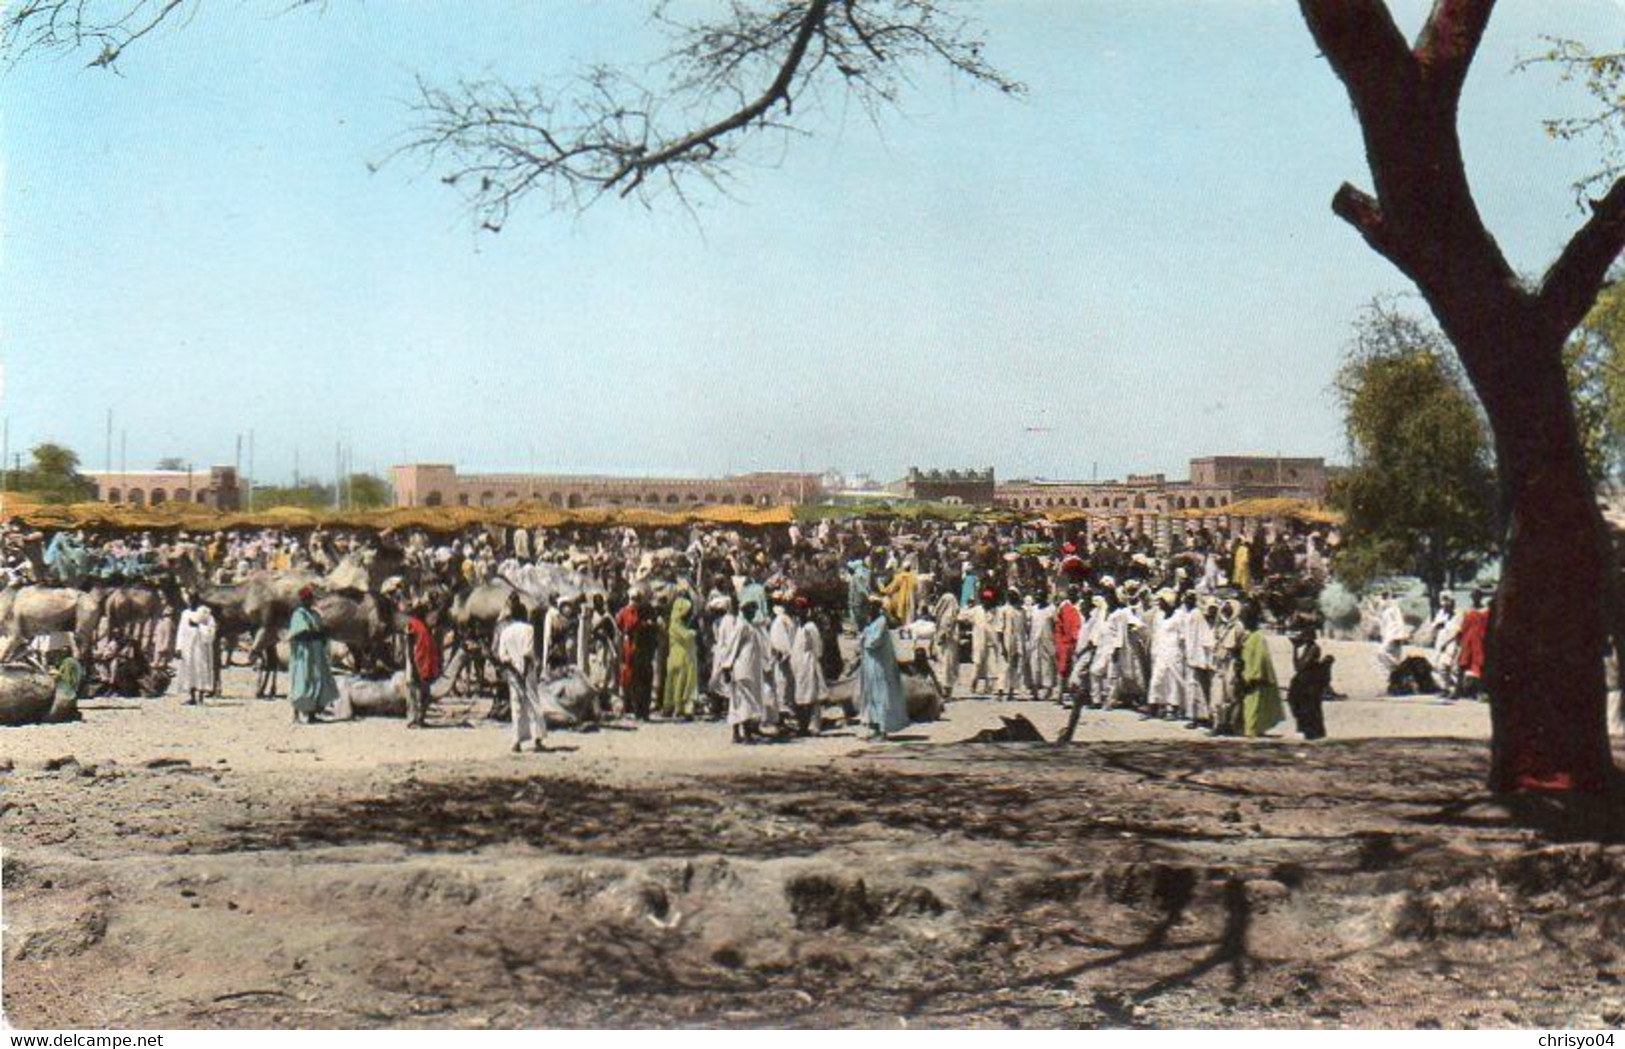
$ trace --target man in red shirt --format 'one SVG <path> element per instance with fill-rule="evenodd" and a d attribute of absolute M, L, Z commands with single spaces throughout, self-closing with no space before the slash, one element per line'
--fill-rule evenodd
<path fill-rule="evenodd" d="M 1457 689 L 1457 696 L 1472 698 L 1477 696 L 1481 686 L 1485 654 L 1485 647 L 1490 615 L 1489 610 L 1481 607 L 1483 598 L 1480 590 L 1474 589 L 1471 593 L 1471 608 L 1463 613 L 1459 635 L 1458 666 L 1460 670 L 1460 678 Z"/>
<path fill-rule="evenodd" d="M 424 618 L 425 608 L 420 601 L 412 606 L 407 620 L 406 635 L 409 657 L 406 662 L 410 687 L 408 695 L 407 725 L 410 729 L 424 727 L 427 709 L 432 701 L 431 687 L 441 674 L 441 656 L 438 644 Z"/>
<path fill-rule="evenodd" d="M 639 624 L 640 614 L 636 595 L 628 595 L 627 603 L 617 614 L 614 621 L 621 637 L 621 656 L 617 679 L 622 697 L 627 709 L 631 709 L 631 697 L 634 669 L 634 634 Z"/>
<path fill-rule="evenodd" d="M 1074 651 L 1082 629 L 1083 618 L 1078 606 L 1080 592 L 1078 586 L 1070 586 L 1066 598 L 1058 607 L 1054 624 L 1055 650 L 1058 687 L 1057 692 L 1059 701 L 1064 705 Z"/>

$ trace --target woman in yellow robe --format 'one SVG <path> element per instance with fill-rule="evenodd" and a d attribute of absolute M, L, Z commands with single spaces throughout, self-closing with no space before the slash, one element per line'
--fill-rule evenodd
<path fill-rule="evenodd" d="M 1233 568 L 1231 581 L 1234 586 L 1245 592 L 1251 588 L 1251 548 L 1245 543 L 1238 539 L 1233 554 Z"/>
<path fill-rule="evenodd" d="M 884 611 L 894 622 L 905 624 L 911 623 L 914 617 L 916 592 L 918 585 L 918 575 L 907 566 L 898 570 L 889 582 L 879 592 L 885 597 Z"/>
<path fill-rule="evenodd" d="M 1278 685 L 1265 634 L 1259 628 L 1259 609 L 1250 602 L 1243 611 L 1242 619 L 1246 632 L 1240 651 L 1243 734 L 1249 737 L 1261 737 L 1284 719 L 1284 713 Z"/>
<path fill-rule="evenodd" d="M 687 596 L 679 595 L 674 601 L 668 626 L 668 652 L 666 660 L 662 707 L 664 713 L 670 717 L 689 718 L 693 716 L 698 690 L 698 662 L 696 630 L 691 618 L 692 602 Z"/>

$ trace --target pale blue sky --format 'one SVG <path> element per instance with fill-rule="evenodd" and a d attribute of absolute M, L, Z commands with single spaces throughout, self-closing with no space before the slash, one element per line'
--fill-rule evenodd
<path fill-rule="evenodd" d="M 1369 185 L 1347 99 L 1287 0 L 1004 0 L 976 5 L 993 61 L 1031 87 L 1017 103 L 927 70 L 881 130 L 837 104 L 811 122 L 818 135 L 767 150 L 701 218 L 609 204 L 577 218 L 531 208 L 498 235 L 478 234 L 455 194 L 409 162 L 368 173 L 403 131 L 413 76 L 544 78 L 595 61 L 651 58 L 659 51 L 640 2 L 331 2 L 324 11 L 270 16 L 281 4 L 230 0 L 129 52 L 116 75 L 81 68 L 85 57 L 27 62 L 0 80 L 4 176 L 0 333 L 13 450 L 47 438 L 67 442 L 100 469 L 106 407 L 127 432 L 132 469 L 167 455 L 229 463 L 236 433 L 257 430 L 259 475 L 286 476 L 298 444 L 307 467 L 330 472 L 334 439 L 348 436 L 361 468 L 422 459 L 493 468 L 542 468 L 685 473 L 833 465 L 890 479 L 908 466 L 994 465 L 1002 476 L 1183 471 L 1190 455 L 1245 452 L 1340 455 L 1344 444 L 1327 390 L 1358 304 L 1406 285 L 1327 209 L 1341 180 Z M 1493 23 L 1466 90 L 1462 131 L 1481 208 L 1516 267 L 1538 273 L 1580 220 L 1568 185 L 1596 161 L 1591 147 L 1548 141 L 1539 120 L 1582 107 L 1583 95 L 1546 72 L 1511 71 L 1550 32 L 1618 46 L 1623 25 L 1616 0 L 1506 0 Z M 1405 2 L 1397 17 L 1411 31 L 1424 6 Z"/>

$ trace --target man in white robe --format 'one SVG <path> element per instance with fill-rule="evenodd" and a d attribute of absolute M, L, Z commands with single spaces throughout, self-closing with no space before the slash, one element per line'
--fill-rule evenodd
<path fill-rule="evenodd" d="M 1107 709 L 1115 704 L 1119 662 L 1118 653 L 1125 640 L 1124 609 L 1116 592 L 1108 590 L 1105 599 L 1106 607 L 1100 610 L 1092 640 L 1094 654 L 1090 665 L 1091 691 L 1096 706 Z"/>
<path fill-rule="evenodd" d="M 1035 699 L 1046 700 L 1052 698 L 1056 687 L 1057 670 L 1055 628 L 1056 608 L 1050 604 L 1046 594 L 1040 591 L 1031 607 L 1026 610 L 1026 656 L 1028 684 Z"/>
<path fill-rule="evenodd" d="M 1433 666 L 1441 691 L 1447 696 L 1453 695 L 1457 684 L 1462 616 L 1456 611 L 1453 595 L 1441 594 L 1439 601 L 1439 608 L 1430 623 L 1433 631 Z"/>
<path fill-rule="evenodd" d="M 971 693 L 986 696 L 994 690 L 1002 676 L 1003 670 L 1001 658 L 1000 636 L 997 626 L 993 591 L 984 589 L 979 603 L 959 612 L 960 619 L 971 625 L 972 665 Z"/>
<path fill-rule="evenodd" d="M 1095 689 L 1095 683 L 1092 672 L 1095 652 L 1097 643 L 1104 638 L 1105 623 L 1108 607 L 1105 597 L 1094 595 L 1089 602 L 1089 614 L 1081 626 L 1073 652 L 1067 690 L 1082 698 L 1087 690 L 1087 699 L 1090 706 L 1100 706 L 1102 696 Z"/>
<path fill-rule="evenodd" d="M 740 620 L 732 608 L 731 597 L 714 597 L 711 603 L 713 611 L 721 610 L 722 614 L 715 622 L 712 635 L 710 674 L 707 679 L 707 691 L 720 698 L 728 699 L 732 692 L 728 683 L 725 664 L 736 634 Z"/>
<path fill-rule="evenodd" d="M 1410 633 L 1399 603 L 1390 593 L 1384 592 L 1378 610 L 1378 625 L 1380 645 L 1376 655 L 1376 662 L 1382 673 L 1385 687 L 1391 675 L 1403 659 L 1403 647 Z"/>
<path fill-rule="evenodd" d="M 1144 716 L 1148 718 L 1169 718 L 1184 709 L 1187 668 L 1185 653 L 1185 611 L 1179 606 L 1177 594 L 1165 588 L 1156 595 L 1156 606 L 1149 618 L 1149 633 L 1151 664 L 1147 709 Z"/>
<path fill-rule="evenodd" d="M 187 694 L 186 705 L 199 705 L 215 688 L 215 672 L 213 651 L 217 628 L 212 612 L 206 605 L 196 603 L 181 613 L 176 630 L 175 645 L 179 667 L 175 682 L 176 691 Z"/>
<path fill-rule="evenodd" d="M 956 686 L 959 673 L 959 602 L 953 594 L 945 590 L 938 598 L 933 609 L 935 632 L 931 640 L 932 663 L 938 682 L 949 696 Z"/>
<path fill-rule="evenodd" d="M 820 733 L 823 727 L 822 712 L 829 693 L 821 664 L 823 646 L 822 635 L 812 617 L 805 599 L 798 598 L 795 612 L 796 624 L 789 660 L 790 676 L 795 683 L 794 698 L 797 718 L 804 732 Z"/>
<path fill-rule="evenodd" d="M 733 630 L 731 641 L 723 656 L 721 666 L 729 691 L 730 702 L 728 720 L 736 743 L 752 742 L 760 738 L 759 728 L 767 717 L 767 690 L 765 678 L 768 658 L 768 646 L 764 630 L 751 620 L 755 610 L 753 601 L 743 605 Z"/>
<path fill-rule="evenodd" d="M 1204 551 L 1202 573 L 1196 587 L 1199 592 L 1205 595 L 1212 595 L 1223 585 L 1223 581 L 1218 558 L 1212 551 Z"/>
<path fill-rule="evenodd" d="M 513 735 L 511 749 L 517 754 L 528 741 L 538 753 L 544 750 L 547 728 L 537 693 L 539 671 L 536 650 L 535 630 L 526 619 L 522 603 L 515 596 L 510 602 L 507 616 L 498 626 L 493 646 L 495 658 L 503 670 L 509 689 Z"/>
<path fill-rule="evenodd" d="M 769 675 L 770 686 L 768 698 L 770 706 L 766 723 L 773 724 L 786 715 L 791 715 L 799 702 L 796 693 L 796 681 L 791 663 L 791 654 L 797 630 L 797 623 L 783 604 L 777 604 L 767 633 L 770 664 Z"/>
<path fill-rule="evenodd" d="M 1125 682 L 1125 662 L 1138 659 L 1140 647 L 1131 640 L 1131 632 L 1143 631 L 1144 625 L 1136 609 L 1140 594 L 1138 585 L 1130 581 L 1123 585 L 1118 597 L 1119 603 L 1106 618 L 1107 643 L 1105 651 L 1109 664 L 1105 669 L 1103 706 L 1110 708 L 1129 702 L 1138 703 L 1143 696 L 1145 681 L 1138 670 L 1131 667 Z M 1100 661 L 1103 655 L 1097 649 L 1096 662 Z"/>
<path fill-rule="evenodd" d="M 1018 686 L 1025 674 L 1025 645 L 1026 639 L 1025 618 L 1022 608 L 1016 603 L 1019 599 L 1014 590 L 1008 593 L 1005 603 L 998 608 L 995 614 L 995 628 L 997 632 L 1002 660 L 1002 676 L 999 689 L 1006 699 L 1013 700 Z"/>
<path fill-rule="evenodd" d="M 1206 607 L 1199 606 L 1195 593 L 1187 593 L 1185 597 L 1184 648 L 1187 671 L 1183 712 L 1189 728 L 1211 723 L 1210 691 L 1212 684 L 1215 635 L 1212 622 L 1209 617 L 1214 606 L 1211 598 Z"/>

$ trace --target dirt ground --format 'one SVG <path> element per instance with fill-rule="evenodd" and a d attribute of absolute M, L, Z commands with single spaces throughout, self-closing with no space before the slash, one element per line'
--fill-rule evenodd
<path fill-rule="evenodd" d="M 737 748 L 722 724 L 659 724 L 553 735 L 549 754 L 508 754 L 505 727 L 482 720 L 484 703 L 447 699 L 423 732 L 390 720 L 294 727 L 284 702 L 251 700 L 247 674 L 231 673 L 226 698 L 200 710 L 171 699 L 90 701 L 80 724 L 0 730 L 0 843 L 4 848 L 4 1008 L 17 1027 L 1021 1026 L 1449 1027 L 1616 1026 L 1625 1022 L 1625 819 L 1483 795 L 1489 717 L 1482 704 L 1377 698 L 1370 645 L 1332 642 L 1345 701 L 1327 705 L 1329 740 L 1305 745 L 1286 724 L 1271 741 L 1221 740 L 1120 712 L 1086 714 L 1074 745 L 962 743 L 1006 714 L 1024 713 L 1051 739 L 1065 718 L 1054 704 L 956 700 L 943 719 L 876 746 L 843 731 L 818 740 Z"/>

